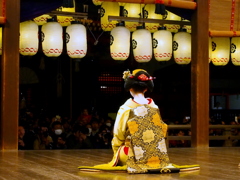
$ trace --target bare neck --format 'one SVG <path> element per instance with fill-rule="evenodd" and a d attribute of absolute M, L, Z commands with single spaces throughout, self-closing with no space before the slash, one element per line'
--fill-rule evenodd
<path fill-rule="evenodd" d="M 134 94 L 133 98 L 135 99 L 133 100 L 139 104 L 148 104 L 148 100 L 145 98 L 143 93 L 136 93 L 138 94 Z"/>

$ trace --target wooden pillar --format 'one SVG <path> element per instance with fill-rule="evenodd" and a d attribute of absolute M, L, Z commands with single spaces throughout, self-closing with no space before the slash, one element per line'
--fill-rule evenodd
<path fill-rule="evenodd" d="M 208 0 L 197 0 L 197 8 L 194 12 L 192 19 L 192 50 L 191 73 L 191 116 L 192 122 L 191 126 L 192 138 L 192 147 L 205 148 L 209 147 L 209 73 L 208 40 L 209 25 L 208 23 L 209 19 L 208 18 Z"/>
<path fill-rule="evenodd" d="M 0 150 L 18 150 L 18 127 L 19 93 L 19 34 L 20 12 L 20 0 L 0 0 L 5 2 L 5 12 L 6 22 L 3 27 L 3 49 L 1 61 L 1 100 L 1 104 L 0 133 Z"/>

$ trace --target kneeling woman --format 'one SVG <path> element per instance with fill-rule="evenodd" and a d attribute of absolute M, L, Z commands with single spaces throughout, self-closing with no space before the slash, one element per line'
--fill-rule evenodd
<path fill-rule="evenodd" d="M 117 170 L 126 170 L 130 173 L 145 173 L 158 172 L 162 173 L 171 172 L 179 172 L 181 167 L 170 164 L 169 158 L 167 152 L 165 141 L 167 130 L 167 125 L 162 121 L 158 107 L 151 98 L 145 98 L 144 93 L 147 91 L 152 91 L 154 86 L 153 79 L 145 70 L 137 69 L 132 74 L 128 71 L 125 71 L 123 78 L 125 81 L 124 88 L 129 91 L 133 98 L 128 99 L 119 109 L 114 126 L 114 136 L 112 140 L 112 148 L 114 153 L 112 161 L 107 164 L 98 165 L 93 167 L 78 167 L 82 169 Z M 199 165 L 192 165 L 188 166 L 184 166 L 184 168 L 194 169 L 198 169 Z"/>

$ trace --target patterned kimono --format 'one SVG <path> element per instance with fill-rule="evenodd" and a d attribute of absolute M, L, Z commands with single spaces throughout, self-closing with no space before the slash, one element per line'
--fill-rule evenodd
<path fill-rule="evenodd" d="M 157 106 L 152 99 L 147 99 L 149 100 L 149 104 L 142 105 L 135 102 L 131 99 L 128 99 L 119 109 L 118 113 L 114 127 L 114 136 L 112 141 L 112 145 L 114 153 L 114 157 L 110 163 L 112 166 L 123 165 L 127 164 L 127 171 L 130 173 L 144 173 L 151 169 L 160 169 L 166 167 L 169 163 L 169 159 L 167 153 L 165 141 L 166 134 L 167 130 L 167 126 L 162 120 Z"/>
<path fill-rule="evenodd" d="M 132 99 L 128 99 L 120 108 L 118 112 L 114 127 L 114 136 L 112 140 L 112 147 L 114 154 L 111 162 L 107 164 L 101 164 L 93 166 L 79 166 L 78 168 L 83 171 L 126 171 L 129 173 L 170 173 L 186 171 L 199 170 L 199 165 L 184 165 L 180 166 L 175 164 L 170 164 L 165 142 L 165 139 L 167 131 L 167 126 L 162 120 L 159 111 L 158 106 L 154 103 L 152 99 L 148 99 L 149 103 L 144 105 L 136 103 Z"/>

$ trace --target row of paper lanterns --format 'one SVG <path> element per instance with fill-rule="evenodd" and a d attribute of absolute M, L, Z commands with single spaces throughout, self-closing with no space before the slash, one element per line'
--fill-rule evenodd
<path fill-rule="evenodd" d="M 130 30 L 123 26 L 120 25 L 114 28 L 113 28 L 110 34 L 110 49 L 111 57 L 115 60 L 125 60 L 129 57 L 130 51 L 130 42 L 131 40 L 134 58 L 138 62 L 147 62 L 151 60 L 153 55 L 157 61 L 167 61 L 171 59 L 173 53 L 174 60 L 179 64 L 189 64 L 191 60 L 191 34 L 183 30 L 176 33 L 174 35 L 163 27 L 151 35 L 151 32 L 139 26 L 137 30 L 132 33 L 132 38 Z M 211 60 L 213 64 L 219 66 L 223 66 L 227 64 L 231 58 L 232 63 L 235 65 L 240 65 L 240 37 L 232 37 L 231 39 L 228 37 L 209 37 L 209 63 Z M 62 54 L 63 44 L 63 31 L 62 26 L 57 22 L 51 21 L 41 26 L 41 37 L 43 53 L 49 57 L 57 57 Z M 87 52 L 87 44 L 86 27 L 73 21 L 71 25 L 66 28 L 66 42 L 67 54 L 72 58 L 83 58 Z M 38 51 L 39 42 L 38 33 L 38 25 L 32 21 L 28 21 L 20 23 L 20 46 L 19 50 L 20 54 L 27 56 L 34 56 Z"/>
<path fill-rule="evenodd" d="M 209 51 L 209 58 L 215 66 L 224 66 L 228 64 L 231 59 L 232 64 L 236 66 L 240 66 L 240 37 L 231 37 L 233 38 L 225 37 L 211 37 L 213 38 L 209 38 L 209 45 L 211 48 Z"/>
<path fill-rule="evenodd" d="M 57 57 L 62 54 L 63 46 L 63 29 L 61 25 L 57 22 L 51 19 L 50 19 L 48 23 L 42 25 L 41 30 L 41 40 L 43 53 L 48 57 Z M 86 55 L 87 51 L 87 35 L 85 26 L 77 22 L 73 21 L 71 25 L 66 28 L 66 42 L 67 54 L 72 58 L 82 58 Z M 35 55 L 38 51 L 39 44 L 38 31 L 38 26 L 35 22 L 31 21 L 27 21 L 20 23 L 20 46 L 19 51 L 21 55 L 27 56 L 31 56 Z"/>
<path fill-rule="evenodd" d="M 125 60 L 129 57 L 130 51 L 130 42 L 131 40 L 134 58 L 137 62 L 142 63 L 149 62 L 153 57 L 153 53 L 156 61 L 169 61 L 172 57 L 172 51 L 174 55 L 174 59 L 177 64 L 189 64 L 191 60 L 191 34 L 187 33 L 185 29 L 183 29 L 177 33 L 173 37 L 171 32 L 167 30 L 163 27 L 161 28 L 152 35 L 151 32 L 140 26 L 137 27 L 137 30 L 132 33 L 132 37 L 129 29 L 120 25 L 112 29 L 110 36 L 110 51 L 111 57 L 115 60 Z"/>
<path fill-rule="evenodd" d="M 160 28 L 162 29 L 155 31 L 152 36 L 151 31 L 141 27 L 136 24 L 135 23 L 136 29 L 132 34 L 132 47 L 135 60 L 139 62 L 149 62 L 152 58 L 152 51 L 157 61 L 167 61 L 171 59 L 173 51 L 174 60 L 179 64 L 189 64 L 191 60 L 191 35 L 185 31 L 176 32 L 173 37 L 170 29 L 170 32 L 166 24 L 166 29 Z M 214 37 L 209 39 L 209 63 L 211 60 L 213 64 L 219 66 L 224 66 L 230 61 L 230 47 L 231 49 L 231 60 L 234 65 L 240 65 L 240 61 L 238 57 L 240 57 L 239 51 L 240 45 L 240 37 L 232 37 L 230 43 L 230 38 L 224 37 Z M 43 23 L 41 30 L 41 38 L 43 51 L 46 56 L 51 57 L 57 57 L 62 54 L 63 44 L 63 40 L 62 36 L 63 30 L 58 18 L 58 22 L 52 21 L 53 22 Z M 87 52 L 87 47 L 86 28 L 82 24 L 72 23 L 66 28 L 66 46 L 69 57 L 74 58 L 83 58 Z M 111 57 L 116 60 L 125 60 L 128 58 L 130 49 L 130 36 L 132 29 L 125 27 L 115 25 L 111 30 L 111 38 L 110 47 Z M 38 37 L 38 25 L 34 19 L 35 22 L 31 21 L 20 23 L 20 46 L 19 50 L 20 54 L 28 56 L 35 55 L 38 51 L 39 38 Z M 103 6 L 109 3 L 105 2 L 100 4 Z M 148 14 L 155 11 L 151 10 Z M 0 46 L 0 54 L 2 50 Z M 109 10 L 107 7 L 105 11 Z M 154 24 L 153 22 L 148 24 Z M 0 36 L 2 36 L 1 31 Z"/>
<path fill-rule="evenodd" d="M 130 37 L 132 42 L 133 55 L 136 61 L 140 62 L 148 62 L 152 59 L 152 55 L 158 61 L 169 61 L 173 57 L 177 64 L 189 64 L 191 61 L 191 34 L 187 32 L 183 29 L 176 33 L 172 37 L 172 33 L 166 30 L 166 28 L 161 28 L 152 34 L 147 30 L 142 28 L 137 30 L 132 33 L 132 39 L 130 36 L 130 31 L 126 28 L 122 26 L 118 26 L 111 31 L 111 38 L 110 49 L 111 57 L 116 60 L 125 60 L 129 57 L 130 43 Z M 240 37 L 231 37 L 233 38 L 225 37 L 209 37 L 209 63 L 211 62 L 217 66 L 226 66 L 231 59 L 233 65 L 240 66 Z"/>
<path fill-rule="evenodd" d="M 166 20 L 185 21 L 189 21 L 187 20 L 183 20 L 181 17 L 174 14 L 167 10 L 165 15 L 155 14 L 155 4 L 149 4 L 129 3 L 105 2 L 98 1 L 96 2 L 93 0 L 94 4 L 99 5 L 101 5 L 100 9 L 101 21 L 101 28 L 105 31 L 110 31 L 115 27 L 118 22 L 119 21 L 108 21 L 108 16 L 119 16 L 121 7 L 122 5 L 123 16 L 126 17 L 141 18 L 152 19 Z M 156 32 L 161 25 L 159 24 L 161 23 L 148 23 L 146 22 L 144 27 L 152 33 Z M 131 22 L 125 21 L 125 27 L 128 29 L 132 32 L 138 29 L 136 28 L 142 24 L 139 22 Z M 174 24 L 164 24 L 168 31 L 175 33 L 180 29 L 180 25 Z M 184 28 L 187 29 L 187 32 L 191 33 L 191 26 L 185 24 Z"/>
<path fill-rule="evenodd" d="M 120 7 L 123 7 L 123 16 L 126 17 L 131 17 L 140 18 L 142 13 L 144 18 L 153 19 L 175 20 L 176 21 L 187 21 L 189 20 L 184 20 L 179 16 L 169 11 L 168 12 L 167 10 L 165 15 L 155 14 L 155 4 L 146 4 L 128 3 L 108 2 L 104 2 L 97 0 L 92 0 L 95 5 L 99 6 L 100 10 L 100 14 L 101 18 L 100 18 L 102 30 L 106 31 L 110 31 L 115 27 L 118 22 L 119 21 L 108 21 L 108 16 L 119 16 L 120 14 Z M 63 26 L 67 26 L 71 25 L 71 21 L 73 21 L 73 17 L 67 16 L 57 16 L 57 21 Z M 46 23 L 47 23 L 47 19 L 51 18 L 51 16 L 47 14 L 45 14 L 40 16 L 33 19 L 38 25 L 42 25 Z M 161 25 L 158 23 L 145 23 L 145 28 L 151 32 L 151 33 L 156 32 Z M 125 23 L 125 27 L 129 29 L 132 32 L 136 30 L 137 26 L 138 26 L 142 25 L 138 22 L 130 22 L 126 21 Z M 164 24 L 168 31 L 174 33 L 178 32 L 178 29 L 180 29 L 180 25 L 174 24 Z M 72 8 L 65 8 L 63 7 L 59 8 L 61 11 L 66 12 L 75 12 L 75 6 Z M 184 28 L 187 29 L 187 32 L 191 33 L 191 26 L 185 24 Z M 144 11 L 142 11 L 143 6 L 144 7 Z"/>
<path fill-rule="evenodd" d="M 191 60 L 191 35 L 185 31 L 177 32 L 172 39 L 172 33 L 164 29 L 159 30 L 153 34 L 153 39 L 151 33 L 151 32 L 139 26 L 137 30 L 132 33 L 132 45 L 134 57 L 137 62 L 149 62 L 152 58 L 152 48 L 154 48 L 154 56 L 157 61 L 167 61 L 171 59 L 173 50 L 176 63 L 181 64 L 188 64 Z M 41 40 L 43 53 L 49 57 L 57 57 L 62 54 L 63 46 L 63 40 L 62 36 L 63 32 L 62 26 L 57 22 L 49 20 L 49 22 L 41 26 Z M 81 24 L 73 23 L 66 28 L 66 42 L 67 54 L 72 58 L 83 58 L 87 52 L 87 43 L 86 28 Z M 116 26 L 111 32 L 110 37 L 110 49 L 111 57 L 115 60 L 125 60 L 129 57 L 130 47 L 130 30 L 123 26 Z M 25 56 L 34 56 L 38 51 L 39 40 L 38 35 L 38 25 L 32 21 L 27 21 L 20 24 L 20 44 L 19 53 Z"/>

